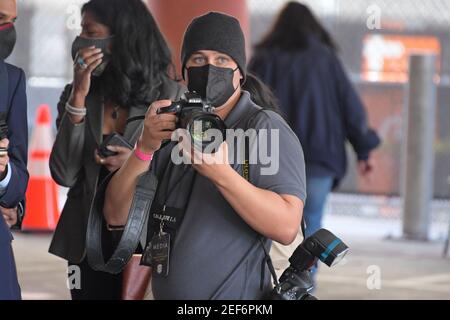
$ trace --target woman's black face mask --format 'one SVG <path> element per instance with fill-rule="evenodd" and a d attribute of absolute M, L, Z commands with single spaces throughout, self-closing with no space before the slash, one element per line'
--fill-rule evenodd
<path fill-rule="evenodd" d="M 189 91 L 194 91 L 207 100 L 213 107 L 219 107 L 226 103 L 236 90 L 233 84 L 234 73 L 238 68 L 235 69 L 218 67 L 209 64 L 199 67 L 191 67 L 187 68 L 188 76 L 188 87 Z"/>
<path fill-rule="evenodd" d="M 110 47 L 112 43 L 113 36 L 105 38 L 86 38 L 78 36 L 74 41 L 72 45 L 72 58 L 75 63 L 76 57 L 77 59 L 77 54 L 81 49 L 93 46 L 102 50 L 103 55 L 104 54 L 102 63 L 97 67 L 93 70 L 92 75 L 96 77 L 101 76 L 111 59 L 111 54 Z"/>
<path fill-rule="evenodd" d="M 16 43 L 16 32 L 15 27 L 13 23 L 5 23 L 7 24 L 0 25 L 0 60 L 4 60 L 9 57 L 9 56 L 12 52 Z"/>

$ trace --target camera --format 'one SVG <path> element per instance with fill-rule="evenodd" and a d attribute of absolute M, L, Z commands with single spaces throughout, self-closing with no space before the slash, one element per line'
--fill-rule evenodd
<path fill-rule="evenodd" d="M 311 269 L 319 260 L 330 267 L 335 265 L 340 262 L 349 250 L 348 246 L 332 233 L 325 229 L 320 229 L 312 235 L 304 240 L 296 249 L 289 259 L 290 265 L 283 273 L 280 278 L 279 282 L 272 291 L 269 298 L 273 300 L 316 300 L 317 298 L 310 294 L 314 286 L 311 277 Z"/>
<path fill-rule="evenodd" d="M 214 107 L 205 100 L 198 94 L 194 92 L 186 92 L 179 101 L 173 102 L 170 106 L 161 108 L 157 112 L 157 114 L 174 113 L 178 118 L 177 125 L 177 129 L 181 128 L 186 130 L 190 135 L 192 143 L 204 152 L 207 146 L 211 145 L 210 150 L 214 150 L 225 140 L 226 134 L 226 126 L 222 119 L 214 113 Z M 216 138 L 218 134 L 221 140 Z"/>

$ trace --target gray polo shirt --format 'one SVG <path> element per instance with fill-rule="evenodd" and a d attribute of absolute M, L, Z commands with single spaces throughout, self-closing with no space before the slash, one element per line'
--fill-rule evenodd
<path fill-rule="evenodd" d="M 270 288 L 270 274 L 266 266 L 264 281 L 265 292 L 260 291 L 261 271 L 264 255 L 258 234 L 244 221 L 228 203 L 211 181 L 197 173 L 190 193 L 192 182 L 189 176 L 181 181 L 177 180 L 183 170 L 181 165 L 173 168 L 170 180 L 174 189 L 166 203 L 169 206 L 180 207 L 186 194 L 190 194 L 184 217 L 173 244 L 170 259 L 170 273 L 166 278 L 153 277 L 152 282 L 155 299 L 260 299 Z M 262 175 L 261 168 L 269 166 L 258 162 L 250 165 L 250 180 L 255 186 L 281 194 L 288 194 L 296 196 L 304 201 L 306 197 L 304 157 L 299 140 L 283 119 L 274 112 L 265 110 L 257 113 L 250 122 L 247 122 L 248 115 L 261 108 L 252 102 L 248 92 L 243 92 L 241 98 L 225 120 L 228 128 L 246 128 L 248 123 L 255 129 L 269 129 L 269 140 L 271 140 L 270 129 L 279 129 L 279 142 L 275 141 L 270 144 L 268 150 L 279 149 L 278 171 Z M 157 173 L 165 167 L 171 147 L 162 149 L 154 160 L 152 166 Z M 251 141 L 250 155 L 254 156 L 257 152 L 255 137 Z M 232 164 L 233 168 L 241 174 L 243 167 L 239 164 Z M 269 250 L 271 241 L 267 239 L 265 247 Z"/>

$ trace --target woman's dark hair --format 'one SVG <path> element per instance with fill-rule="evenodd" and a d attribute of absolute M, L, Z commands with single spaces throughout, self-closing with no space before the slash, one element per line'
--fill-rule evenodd
<path fill-rule="evenodd" d="M 319 39 L 324 44 L 334 51 L 336 51 L 337 47 L 329 33 L 325 29 L 307 6 L 297 2 L 289 2 L 281 11 L 276 19 L 272 28 L 259 44 L 255 45 L 257 49 L 266 48 L 277 48 L 290 51 L 307 49 L 308 45 L 308 37 L 312 35 Z"/>
<path fill-rule="evenodd" d="M 247 91 L 250 93 L 251 99 L 254 103 L 266 110 L 271 110 L 281 115 L 282 115 L 277 98 L 275 96 L 269 87 L 264 84 L 257 76 L 253 74 L 248 72 L 246 76 L 246 80 L 242 86 L 242 89 Z"/>
<path fill-rule="evenodd" d="M 91 0 L 82 6 L 82 13 L 88 12 L 94 15 L 96 21 L 108 27 L 114 38 L 112 46 L 112 56 L 109 64 L 102 75 L 98 80 L 94 80 L 107 98 L 123 107 L 129 107 L 135 105 L 148 105 L 155 98 L 155 90 L 159 85 L 163 76 L 169 76 L 169 67 L 173 67 L 171 60 L 171 52 L 153 17 L 142 0 Z"/>

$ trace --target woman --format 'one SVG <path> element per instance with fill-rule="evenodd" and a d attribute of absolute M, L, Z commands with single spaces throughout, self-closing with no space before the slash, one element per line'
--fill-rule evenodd
<path fill-rule="evenodd" d="M 272 29 L 256 47 L 255 54 L 250 64 L 250 70 L 262 79 L 274 92 L 280 103 L 281 109 L 301 142 L 305 155 L 307 183 L 307 199 L 304 211 L 306 223 L 306 237 L 321 228 L 323 211 L 327 196 L 345 175 L 346 165 L 345 142 L 349 140 L 357 154 L 359 173 L 366 178 L 372 173 L 373 166 L 370 160 L 370 151 L 379 145 L 380 141 L 376 133 L 368 128 L 364 107 L 345 73 L 337 56 L 335 43 L 329 34 L 306 6 L 296 2 L 289 2 L 280 13 Z"/>
<path fill-rule="evenodd" d="M 73 82 L 65 88 L 58 105 L 58 117 L 56 121 L 58 132 L 51 155 L 50 164 L 52 176 L 58 184 L 70 188 L 64 208 L 50 247 L 50 252 L 67 260 L 69 264 L 79 266 L 81 273 L 81 288 L 72 288 L 71 293 L 73 299 L 120 299 L 122 288 L 122 275 L 112 275 L 92 270 L 85 257 L 85 247 L 86 225 L 91 204 L 98 185 L 109 172 L 119 169 L 131 153 L 129 148 L 113 146 L 108 149 L 118 154 L 107 157 L 99 155 L 98 148 L 111 133 L 119 133 L 133 146 L 142 130 L 142 121 L 135 118 L 145 114 L 152 101 L 163 99 L 178 99 L 183 92 L 183 88 L 169 77 L 168 71 L 171 66 L 171 53 L 151 14 L 141 0 L 91 0 L 82 7 L 82 33 L 73 41 L 72 54 L 75 61 Z M 105 255 L 111 254 L 112 245 L 106 245 Z M 114 230 L 113 226 L 107 226 L 108 230 Z M 105 242 L 112 241 L 110 236 Z"/>

